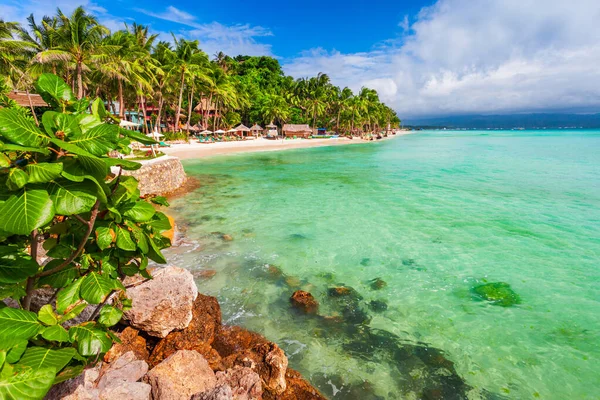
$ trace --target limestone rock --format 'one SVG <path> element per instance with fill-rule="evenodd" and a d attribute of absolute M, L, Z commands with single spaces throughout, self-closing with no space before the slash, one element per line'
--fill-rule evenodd
<path fill-rule="evenodd" d="M 286 376 L 287 388 L 283 393 L 277 396 L 277 400 L 325 400 L 326 398 L 315 388 L 307 381 L 302 376 L 300 373 L 292 369 L 287 369 Z M 267 400 L 274 399 L 275 397 L 268 394 L 264 398 Z"/>
<path fill-rule="evenodd" d="M 234 400 L 232 389 L 227 385 L 221 385 L 223 386 L 218 386 L 209 391 L 201 393 L 195 394 L 197 395 L 192 396 L 191 400 Z"/>
<path fill-rule="evenodd" d="M 192 305 L 198 294 L 196 285 L 190 272 L 182 268 L 173 267 L 156 270 L 153 279 L 127 289 L 127 295 L 132 301 L 132 308 L 124 313 L 124 318 L 129 321 L 130 325 L 146 332 L 150 335 L 163 338 L 170 332 L 176 329 L 183 329 L 187 327 L 192 319 Z"/>
<path fill-rule="evenodd" d="M 297 290 L 299 291 L 294 292 L 290 299 L 291 303 L 296 308 L 303 311 L 303 312 L 312 314 L 317 313 L 319 305 L 317 301 L 314 298 L 311 293 L 301 290 Z"/>
<path fill-rule="evenodd" d="M 218 351 L 221 357 L 227 357 L 231 355 L 251 348 L 258 344 L 268 343 L 267 339 L 257 333 L 245 329 L 237 326 L 221 326 L 216 336 L 213 344 L 213 348 Z"/>
<path fill-rule="evenodd" d="M 122 384 L 126 384 L 136 382 L 142 378 L 148 371 L 148 364 L 142 360 L 138 360 L 133 351 L 129 351 L 121 356 L 113 363 L 108 365 L 106 369 L 102 374 L 97 384 L 97 388 L 101 391 L 101 393 L 107 389 L 113 389 Z"/>
<path fill-rule="evenodd" d="M 149 400 L 151 395 L 151 387 L 149 384 L 141 382 L 129 382 L 113 386 L 109 386 L 101 392 L 100 397 L 101 400 Z"/>
<path fill-rule="evenodd" d="M 256 400 L 262 398 L 262 388 L 260 376 L 250 368 L 236 366 L 223 372 L 221 371 L 216 373 L 217 381 L 217 386 L 230 386 L 233 400 Z"/>
<path fill-rule="evenodd" d="M 81 375 L 53 386 L 44 398 L 47 400 L 54 400 L 58 399 L 71 400 L 99 400 L 99 390 L 95 388 L 95 383 L 100 375 L 101 362 L 95 366 L 85 369 Z"/>
<path fill-rule="evenodd" d="M 113 362 L 127 352 L 132 351 L 138 360 L 148 361 L 149 355 L 146 344 L 146 339 L 139 335 L 139 331 L 130 327 L 126 327 L 122 332 L 117 334 L 122 343 L 115 343 L 109 351 L 104 355 L 104 361 L 109 363 Z"/>
<path fill-rule="evenodd" d="M 180 350 L 169 357 L 152 369 L 143 379 L 152 386 L 152 398 L 156 400 L 188 400 L 195 394 L 205 392 L 212 389 L 216 386 L 217 380 L 207 361 L 198 353 L 194 351 Z"/>
<path fill-rule="evenodd" d="M 199 294 L 194 302 L 192 311 L 193 317 L 188 327 L 181 331 L 172 332 L 155 346 L 150 358 L 150 365 L 154 366 L 177 351 L 178 350 L 194 350 L 201 354 L 208 362 L 212 369 L 219 369 L 220 361 L 220 357 L 218 352 L 210 346 L 213 342 L 217 331 L 221 325 L 221 312 L 219 304 L 216 298 Z"/>
<path fill-rule="evenodd" d="M 223 360 L 223 365 L 227 368 L 231 368 L 235 366 L 240 366 L 250 368 L 261 377 L 263 388 L 275 394 L 282 394 L 286 389 L 286 384 L 285 375 L 288 364 L 288 360 L 283 351 L 274 343 L 268 342 L 266 343 L 258 344 L 250 349 L 231 355 Z"/>

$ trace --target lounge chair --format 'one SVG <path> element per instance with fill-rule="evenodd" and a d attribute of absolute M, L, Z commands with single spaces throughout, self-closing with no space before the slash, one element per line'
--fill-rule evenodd
<path fill-rule="evenodd" d="M 171 145 L 166 143 L 162 141 L 159 142 L 159 147 L 171 147 Z"/>

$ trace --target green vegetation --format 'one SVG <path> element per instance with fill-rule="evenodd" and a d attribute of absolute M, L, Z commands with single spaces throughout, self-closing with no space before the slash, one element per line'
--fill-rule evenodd
<path fill-rule="evenodd" d="M 140 164 L 105 156 L 111 149 L 128 152 L 130 140 L 153 144 L 146 135 L 121 129 L 99 98 L 92 102 L 84 98 L 77 99 L 64 81 L 52 74 L 42 74 L 36 82 L 36 89 L 53 108 L 42 114 L 39 127 L 28 109 L 10 104 L 4 93 L 0 96 L 0 141 L 0 299 L 12 299 L 13 309 L 0 302 L 0 399 L 42 399 L 52 385 L 78 375 L 87 364 L 95 361 L 112 346 L 115 336 L 107 329 L 117 323 L 130 305 L 122 281 L 125 277 L 139 274 L 150 277 L 146 269 L 149 259 L 159 263 L 166 263 L 160 251 L 171 243 L 160 233 L 171 228 L 167 217 L 140 196 L 136 178 L 121 175 L 122 169 L 138 169 Z M 32 312 L 32 298 L 42 289 L 54 294 L 36 312 Z M 89 307 L 92 315 L 83 319 L 81 313 Z M 110 175 L 110 166 L 119 168 L 116 176 Z M 164 198 L 154 198 L 155 203 L 166 204 Z"/>
<path fill-rule="evenodd" d="M 47 16 L 39 23 L 31 16 L 27 28 L 16 23 L 0 21 L 0 76 L 6 76 L 11 87 L 22 90 L 33 90 L 32 82 L 42 73 L 51 72 L 62 77 L 80 99 L 86 94 L 93 94 L 103 99 L 113 113 L 117 114 L 115 104 L 120 104 L 118 115 L 122 120 L 128 111 L 148 115 L 150 106 L 152 113 L 150 124 L 145 123 L 144 129 L 148 132 L 152 125 L 173 127 L 167 130 L 188 130 L 187 124 L 194 125 L 199 122 L 207 129 L 227 129 L 241 122 L 249 126 L 255 123 L 263 125 L 274 122 L 280 125 L 286 123 L 308 124 L 314 127 L 324 127 L 339 133 L 358 134 L 384 129 L 389 125 L 396 128 L 400 122 L 395 112 L 380 101 L 376 91 L 365 88 L 354 94 L 350 89 L 335 87 L 325 73 L 311 78 L 294 79 L 284 74 L 278 61 L 272 57 L 229 56 L 218 52 L 212 61 L 200 48 L 198 42 L 173 37 L 173 43 L 161 41 L 144 26 L 134 24 L 116 32 L 112 32 L 99 24 L 95 17 L 79 7 L 70 16 L 64 15 L 59 9 L 56 16 Z"/>
<path fill-rule="evenodd" d="M 520 295 L 513 291 L 509 284 L 502 282 L 493 282 L 480 285 L 473 288 L 472 292 L 480 299 L 488 301 L 492 304 L 504 307 L 509 307 L 521 303 Z"/>

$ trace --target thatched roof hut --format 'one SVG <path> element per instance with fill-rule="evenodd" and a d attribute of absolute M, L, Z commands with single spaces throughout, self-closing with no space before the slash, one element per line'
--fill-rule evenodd
<path fill-rule="evenodd" d="M 270 124 L 266 126 L 266 128 L 271 129 L 275 129 L 278 127 L 272 123 L 274 122 L 271 122 Z"/>
<path fill-rule="evenodd" d="M 27 93 L 23 91 L 10 91 L 7 96 L 9 99 L 13 100 L 19 105 L 23 107 L 30 107 L 30 104 Z M 47 107 L 48 105 L 42 98 L 39 94 L 34 94 L 30 93 L 29 96 L 31 100 L 31 104 L 35 107 Z"/>
<path fill-rule="evenodd" d="M 312 130 L 308 124 L 285 124 L 282 129 L 283 134 L 288 137 L 302 137 L 307 138 L 313 134 Z"/>
<path fill-rule="evenodd" d="M 255 124 L 249 129 L 254 132 L 258 132 L 263 131 L 263 129 L 260 125 L 256 124 Z"/>
<path fill-rule="evenodd" d="M 233 129 L 235 129 L 235 131 L 247 132 L 251 131 L 251 129 L 242 124 L 241 124 Z"/>

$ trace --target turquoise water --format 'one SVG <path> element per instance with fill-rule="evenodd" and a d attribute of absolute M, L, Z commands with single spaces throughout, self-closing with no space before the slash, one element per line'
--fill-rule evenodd
<path fill-rule="evenodd" d="M 220 298 L 226 323 L 244 325 L 281 344 L 289 356 L 290 366 L 300 371 L 332 399 L 400 398 L 505 398 L 600 399 L 600 131 L 489 131 L 483 132 L 424 132 L 379 143 L 226 156 L 185 162 L 186 171 L 203 182 L 198 190 L 174 201 L 170 210 L 186 229 L 184 246 L 170 250 L 168 258 L 195 271 L 216 270 L 212 278 L 197 278 L 200 290 Z M 475 298 L 470 289 L 485 282 L 507 282 L 520 297 L 521 303 L 508 308 Z M 320 303 L 319 316 L 303 316 L 292 310 L 287 299 L 298 287 L 310 291 Z M 343 305 L 326 290 L 341 284 L 353 287 L 360 296 Z M 376 291 L 370 280 L 381 278 L 388 285 Z M 374 299 L 388 307 L 373 308 Z M 221 234 L 232 235 L 233 241 L 222 240 Z"/>

